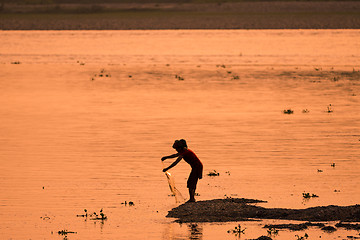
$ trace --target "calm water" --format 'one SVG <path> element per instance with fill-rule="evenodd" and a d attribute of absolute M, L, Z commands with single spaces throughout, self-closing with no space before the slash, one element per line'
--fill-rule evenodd
<path fill-rule="evenodd" d="M 360 30 L 232 30 L 188 31 L 0 31 L 0 172 L 0 239 L 64 239 L 56 233 L 61 230 L 76 231 L 67 239 L 237 239 L 226 231 L 235 227 L 237 223 L 215 224 L 180 225 L 164 217 L 176 204 L 170 193 L 160 160 L 162 156 L 174 153 L 171 147 L 175 139 L 184 138 L 203 162 L 205 174 L 215 169 L 221 175 L 217 177 L 205 177 L 198 184 L 198 201 L 228 196 L 263 199 L 269 202 L 263 206 L 275 207 L 302 208 L 323 205 L 343 205 L 360 204 L 360 162 Z M 190 169 L 184 161 L 171 170 L 179 190 L 187 197 L 186 180 Z M 340 230 L 331 235 L 316 229 L 305 231 L 314 239 L 341 239 L 358 232 Z M 267 233 L 261 226 L 269 221 L 240 223 L 247 228 L 245 238 L 256 238 Z M 102 209 L 108 218 L 105 222 L 75 217 L 84 209 L 93 212 Z M 281 231 L 277 239 L 294 239 L 305 232 Z M 320 197 L 304 201 L 301 195 L 305 192 L 316 194 Z M 295 114 L 283 114 L 284 109 L 292 109 Z M 123 205 L 125 201 L 133 201 L 136 206 Z M 175 75 L 183 77 L 183 81 L 176 79 Z"/>

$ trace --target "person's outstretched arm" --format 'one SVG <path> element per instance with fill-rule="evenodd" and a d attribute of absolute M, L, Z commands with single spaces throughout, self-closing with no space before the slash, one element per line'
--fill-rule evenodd
<path fill-rule="evenodd" d="M 180 156 L 168 167 L 163 169 L 163 172 L 166 172 L 167 171 L 178 164 L 181 160 L 182 158 L 182 156 Z"/>
<path fill-rule="evenodd" d="M 179 153 L 175 153 L 177 154 L 174 154 L 167 156 L 162 157 L 161 160 L 163 161 L 169 158 L 174 158 L 179 156 Z"/>

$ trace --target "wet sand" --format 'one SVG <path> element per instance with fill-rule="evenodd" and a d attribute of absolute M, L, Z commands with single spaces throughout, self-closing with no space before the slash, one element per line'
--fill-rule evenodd
<path fill-rule="evenodd" d="M 356 1 L 294 2 L 289 2 L 250 2 L 199 4 L 194 3 L 174 4 L 165 3 L 157 4 L 116 4 L 86 5 L 66 4 L 60 5 L 13 5 L 9 4 L 5 5 L 1 13 L 0 30 L 117 30 L 140 29 L 360 29 L 360 2 Z"/>
<path fill-rule="evenodd" d="M 335 205 L 315 207 L 303 209 L 268 208 L 267 208 L 254 205 L 252 204 L 264 202 L 260 200 L 246 199 L 237 199 L 229 198 L 225 199 L 220 199 L 201 201 L 194 203 L 185 203 L 171 210 L 166 217 L 177 218 L 176 222 L 220 222 L 243 221 L 258 219 L 280 219 L 287 220 L 310 221 L 335 221 L 358 222 L 360 221 L 360 205 L 346 206 L 333 206 Z M 305 228 L 297 229 L 298 230 L 302 230 Z"/>

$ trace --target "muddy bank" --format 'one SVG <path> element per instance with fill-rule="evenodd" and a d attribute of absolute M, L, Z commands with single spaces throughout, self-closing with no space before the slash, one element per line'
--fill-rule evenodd
<path fill-rule="evenodd" d="M 0 30 L 117 30 L 140 29 L 360 29 L 360 1 L 331 1 L 319 2 L 313 1 L 299 2 L 295 1 L 281 2 L 240 2 L 218 3 L 177 3 L 142 4 L 138 3 L 83 5 L 76 4 L 30 5 L 25 6 L 12 4 L 7 4 L 2 7 L 0 26 Z"/>
<path fill-rule="evenodd" d="M 167 217 L 176 218 L 178 222 L 219 222 L 242 221 L 258 219 L 276 219 L 289 220 L 312 221 L 337 221 L 360 222 L 360 205 L 346 206 L 336 206 L 332 205 L 328 206 L 315 207 L 304 209 L 267 208 L 256 206 L 256 203 L 264 202 L 260 200 L 246 199 L 233 199 L 220 199 L 201 201 L 194 203 L 186 203 L 173 209 L 168 213 Z"/>

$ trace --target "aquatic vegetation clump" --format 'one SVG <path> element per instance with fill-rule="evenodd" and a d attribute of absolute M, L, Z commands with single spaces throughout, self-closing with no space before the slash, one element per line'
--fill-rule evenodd
<path fill-rule="evenodd" d="M 320 197 L 318 195 L 314 194 L 306 193 L 303 193 L 302 192 L 303 198 L 307 199 Z"/>
<path fill-rule="evenodd" d="M 127 206 L 127 205 L 131 206 L 135 206 L 135 203 L 132 201 L 126 202 L 128 201 L 124 201 L 123 203 L 120 204 Z"/>
<path fill-rule="evenodd" d="M 179 75 L 175 75 L 175 78 L 179 80 L 179 81 L 183 81 L 185 79 Z"/>
<path fill-rule="evenodd" d="M 91 220 L 106 220 L 107 218 L 107 216 L 103 213 L 103 209 L 101 209 L 99 215 L 95 212 L 91 215 L 89 216 L 94 218 L 91 218 Z"/>
<path fill-rule="evenodd" d="M 227 67 L 223 64 L 220 65 L 216 65 L 216 67 L 225 68 Z"/>
<path fill-rule="evenodd" d="M 111 74 L 104 69 L 101 69 L 99 73 L 92 75 L 94 76 L 90 79 L 93 81 L 96 79 L 94 78 L 105 78 L 103 77 L 108 78 L 112 77 L 111 76 Z"/>
<path fill-rule="evenodd" d="M 77 217 L 87 217 L 88 216 L 87 209 L 84 209 L 85 214 L 77 215 Z"/>
<path fill-rule="evenodd" d="M 303 109 L 302 113 L 309 113 L 309 110 L 307 109 Z"/>
<path fill-rule="evenodd" d="M 87 209 L 84 209 L 85 214 L 81 214 L 76 216 L 79 217 L 85 217 L 87 219 L 89 216 L 90 218 L 90 220 L 106 220 L 107 218 L 107 216 L 103 213 L 103 209 L 101 209 L 99 214 L 98 214 L 95 212 L 91 213 L 93 214 L 88 214 L 88 213 Z"/>
<path fill-rule="evenodd" d="M 267 231 L 269 237 L 273 236 L 277 236 L 279 232 L 280 231 L 273 227 L 270 227 Z"/>
<path fill-rule="evenodd" d="M 208 173 L 207 175 L 210 176 L 218 176 L 221 174 L 219 173 L 215 170 L 213 170 L 213 171 Z"/>
<path fill-rule="evenodd" d="M 226 231 L 229 233 L 235 234 L 235 236 L 240 236 L 241 234 L 245 234 L 245 232 L 246 228 L 242 229 L 241 225 L 239 223 L 238 226 L 237 225 L 234 229 Z"/>
<path fill-rule="evenodd" d="M 289 109 L 285 110 L 282 112 L 285 114 L 292 114 L 295 112 L 293 110 Z"/>
<path fill-rule="evenodd" d="M 328 107 L 327 105 L 327 111 L 328 113 L 332 113 L 333 111 L 332 106 L 330 103 Z"/>
<path fill-rule="evenodd" d="M 303 240 L 308 239 L 309 235 L 306 233 L 305 232 L 304 236 L 295 235 L 296 239 L 297 240 Z"/>
<path fill-rule="evenodd" d="M 61 230 L 57 232 L 59 233 L 57 234 L 61 235 L 65 235 L 66 236 L 68 234 L 76 234 L 77 232 L 70 231 L 66 230 Z"/>
<path fill-rule="evenodd" d="M 232 80 L 239 80 L 241 78 L 237 75 L 234 75 L 232 78 Z"/>

